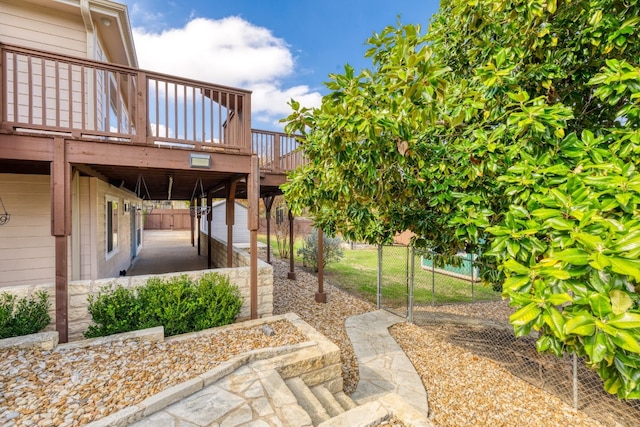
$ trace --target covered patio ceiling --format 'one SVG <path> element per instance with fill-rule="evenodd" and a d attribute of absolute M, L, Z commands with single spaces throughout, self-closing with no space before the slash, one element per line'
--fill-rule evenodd
<path fill-rule="evenodd" d="M 73 165 L 84 175 L 97 177 L 117 187 L 124 188 L 135 193 L 141 198 L 155 200 L 189 200 L 193 197 L 199 197 L 204 190 L 204 194 L 211 190 L 214 198 L 222 198 L 226 197 L 225 185 L 232 181 L 241 181 L 245 183 L 243 186 L 237 185 L 235 197 L 242 199 L 246 198 L 246 174 L 242 174 L 199 169 L 187 170 L 182 170 L 162 168 L 137 168 L 121 166 L 89 165 Z"/>
<path fill-rule="evenodd" d="M 110 166 L 91 164 L 74 164 L 75 168 L 79 170 L 82 176 L 95 176 L 117 187 L 121 187 L 135 193 L 138 181 L 143 179 L 149 191 L 148 196 L 143 185 L 140 194 L 141 198 L 155 200 L 169 200 L 169 187 L 171 181 L 171 195 L 170 200 L 190 200 L 196 187 L 196 196 L 200 196 L 200 186 L 197 179 L 202 179 L 202 186 L 205 192 L 212 190 L 212 198 L 226 198 L 225 184 L 237 179 L 235 198 L 246 199 L 247 195 L 246 174 L 233 173 L 194 169 L 190 170 L 184 170 L 119 166 Z M 49 175 L 50 171 L 50 162 L 40 161 L 10 160 L 0 160 L 0 173 L 11 173 Z M 280 187 L 286 180 L 286 175 L 261 172 L 261 178 L 260 197 L 273 196 L 282 194 Z"/>

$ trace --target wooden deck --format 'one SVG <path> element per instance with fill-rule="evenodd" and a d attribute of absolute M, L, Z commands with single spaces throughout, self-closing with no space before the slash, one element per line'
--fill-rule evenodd
<path fill-rule="evenodd" d="M 62 343 L 68 340 L 69 237 L 72 231 L 72 180 L 74 175 L 93 177 L 136 195 L 138 199 L 167 200 L 190 200 L 195 207 L 203 203 L 211 205 L 213 198 L 226 198 L 228 207 L 225 218 L 228 229 L 228 241 L 232 241 L 234 199 L 240 198 L 248 200 L 251 262 L 251 317 L 257 317 L 257 232 L 259 224 L 259 197 L 270 207 L 274 196 L 281 193 L 280 186 L 286 182 L 287 173 L 304 162 L 297 138 L 278 132 L 251 130 L 251 95 L 249 91 L 117 65 L 0 43 L 0 173 L 49 175 L 51 187 L 51 228 L 55 249 L 56 325 Z M 232 250 L 229 244 L 226 264 L 232 265 Z M 94 219 L 104 213 L 88 212 Z M 141 179 L 144 179 L 144 191 L 139 193 Z"/>
<path fill-rule="evenodd" d="M 190 199 L 193 183 L 207 168 L 186 175 L 173 172 L 174 166 L 169 161 L 164 168 L 135 159 L 136 149 L 123 147 L 146 147 L 155 154 L 158 148 L 184 151 L 183 153 L 167 152 L 156 156 L 177 159 L 181 166 L 186 153 L 204 153 L 212 159 L 209 170 L 220 172 L 218 176 L 206 174 L 205 190 L 214 190 L 228 180 L 237 180 L 248 173 L 249 157 L 255 154 L 258 158 L 264 194 L 278 194 L 280 185 L 286 182 L 286 174 L 304 162 L 297 138 L 278 132 L 251 129 L 251 95 L 249 91 L 106 63 L 61 55 L 0 43 L 0 90 L 1 133 L 16 136 L 12 143 L 30 144 L 29 151 L 46 150 L 42 143 L 32 143 L 39 136 L 53 136 L 77 142 L 74 153 L 85 154 L 73 160 L 89 174 L 133 188 L 140 172 L 135 166 L 150 168 L 145 178 L 154 199 Z M 0 151 L 0 161 L 11 159 L 11 164 L 0 164 L 5 171 L 24 170 L 24 165 L 16 161 L 51 160 L 35 154 L 31 160 L 27 154 L 10 156 L 5 151 L 4 157 Z M 173 181 L 173 192 L 166 191 L 168 180 Z M 240 184 L 238 197 L 245 197 Z"/>

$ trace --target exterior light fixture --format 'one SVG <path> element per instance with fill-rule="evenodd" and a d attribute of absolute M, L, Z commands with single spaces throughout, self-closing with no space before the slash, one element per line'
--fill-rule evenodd
<path fill-rule="evenodd" d="M 198 168 L 207 169 L 211 168 L 211 156 L 208 154 L 190 153 L 190 168 Z"/>

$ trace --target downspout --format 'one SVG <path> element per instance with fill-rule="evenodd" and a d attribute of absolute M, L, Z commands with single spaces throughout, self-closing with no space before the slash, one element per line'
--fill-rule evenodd
<path fill-rule="evenodd" d="M 90 0 L 80 0 L 80 9 L 86 32 L 86 57 L 89 59 L 96 59 L 97 55 L 96 53 L 97 49 L 96 44 L 95 28 L 90 11 Z M 93 111 L 96 106 L 96 89 L 94 86 L 92 78 L 87 80 L 87 111 Z M 89 114 L 87 124 L 91 128 L 95 128 L 96 124 L 93 114 Z"/>
<path fill-rule="evenodd" d="M 86 50 L 87 58 L 91 59 L 95 59 L 95 27 L 91 16 L 90 9 L 90 0 L 80 0 L 80 8 L 85 28 L 87 32 L 86 37 Z"/>

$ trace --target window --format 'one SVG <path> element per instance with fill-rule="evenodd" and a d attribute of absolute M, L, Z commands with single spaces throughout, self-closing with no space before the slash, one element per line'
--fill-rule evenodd
<path fill-rule="evenodd" d="M 117 198 L 112 198 L 107 196 L 106 203 L 106 255 L 109 256 L 118 250 L 118 231 L 119 219 L 118 210 L 119 204 Z"/>

